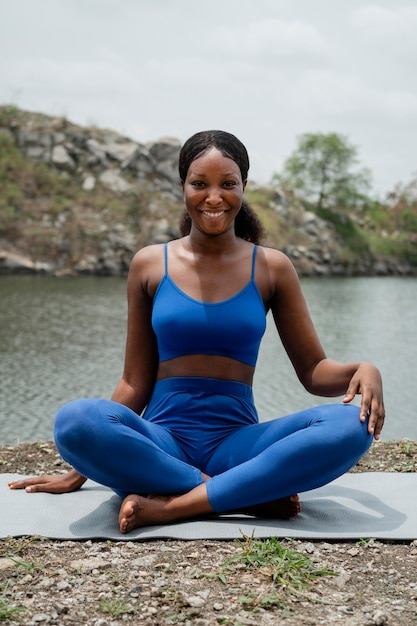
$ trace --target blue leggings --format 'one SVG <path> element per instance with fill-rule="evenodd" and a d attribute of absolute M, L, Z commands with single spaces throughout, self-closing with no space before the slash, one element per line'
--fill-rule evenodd
<path fill-rule="evenodd" d="M 324 405 L 259 424 L 251 387 L 242 383 L 193 377 L 165 379 L 156 383 L 152 398 L 142 417 L 123 405 L 105 399 L 82 399 L 69 403 L 60 409 L 55 420 L 55 441 L 61 456 L 82 475 L 109 487 L 122 497 L 131 494 L 178 494 L 187 492 L 203 482 L 202 471 L 212 477 L 206 484 L 211 507 L 218 513 L 235 510 L 316 488 L 333 480 L 353 467 L 371 446 L 372 436 L 367 431 L 367 424 L 360 421 L 358 407 L 351 405 Z"/>

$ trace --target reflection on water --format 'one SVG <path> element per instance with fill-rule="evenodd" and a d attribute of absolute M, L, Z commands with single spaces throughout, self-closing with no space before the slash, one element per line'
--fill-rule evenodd
<path fill-rule="evenodd" d="M 110 396 L 122 373 L 124 350 L 126 318 L 126 280 L 118 278 L 60 278 L 26 277 L 0 277 L 0 443 L 15 443 L 20 440 L 52 439 L 53 433 L 53 417 L 59 406 L 72 399 L 84 396 Z M 417 420 L 414 413 L 414 388 L 416 376 L 413 368 L 417 358 L 417 343 L 415 339 L 417 327 L 417 280 L 410 278 L 339 278 L 335 279 L 302 279 L 303 289 L 317 329 L 328 356 L 345 361 L 371 360 L 380 367 L 384 380 L 387 420 L 382 439 L 417 438 Z M 271 319 L 269 319 L 267 333 L 262 344 L 254 388 L 260 419 L 267 419 L 320 403 L 322 399 L 313 397 L 302 389 L 283 350 Z"/>

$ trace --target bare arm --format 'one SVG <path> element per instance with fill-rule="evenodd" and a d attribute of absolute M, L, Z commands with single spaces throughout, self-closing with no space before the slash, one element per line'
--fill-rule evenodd
<path fill-rule="evenodd" d="M 128 296 L 128 319 L 124 369 L 123 375 L 112 396 L 112 400 L 127 406 L 139 414 L 143 411 L 149 400 L 154 388 L 158 363 L 158 356 L 156 340 L 151 324 L 152 306 L 152 298 L 149 291 L 154 291 L 155 286 L 151 284 L 153 269 L 163 256 L 152 246 L 141 251 L 133 259 L 129 273 L 127 290 Z"/>
<path fill-rule="evenodd" d="M 385 414 L 383 402 L 382 382 L 379 370 L 373 364 L 366 362 L 358 362 L 346 364 L 327 358 L 316 332 L 303 295 L 298 277 L 292 264 L 284 255 L 272 250 L 267 253 L 269 272 L 274 288 L 270 303 L 276 326 L 284 346 L 300 381 L 307 390 L 315 395 L 328 396 L 344 395 L 344 402 L 351 402 L 356 394 L 361 394 L 361 408 L 360 413 L 362 422 L 369 417 L 368 430 L 378 439 L 383 425 Z"/>
<path fill-rule="evenodd" d="M 112 396 L 113 400 L 131 408 L 140 414 L 145 407 L 152 393 L 156 375 L 157 365 L 157 348 L 151 324 L 152 297 L 148 294 L 151 271 L 161 256 L 155 248 L 150 248 L 139 252 L 133 260 L 129 274 L 128 283 L 128 322 L 125 361 L 123 376 Z M 78 490 L 87 479 L 73 469 L 64 475 L 42 475 L 9 483 L 10 489 L 24 489 L 30 493 L 40 492 L 59 493 L 65 493 Z"/>

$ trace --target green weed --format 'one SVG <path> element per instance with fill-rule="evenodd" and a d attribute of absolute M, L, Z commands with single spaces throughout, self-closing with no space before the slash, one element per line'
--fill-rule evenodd
<path fill-rule="evenodd" d="M 314 569 L 311 559 L 305 554 L 295 550 L 291 550 L 284 546 L 274 537 L 267 540 L 260 540 L 244 535 L 243 540 L 239 540 L 241 552 L 228 559 L 223 565 L 223 569 L 227 571 L 234 571 L 234 565 L 242 564 L 251 569 L 256 569 L 259 573 L 270 577 L 273 582 L 280 585 L 291 593 L 298 593 L 322 576 L 337 576 L 338 574 L 328 569 Z"/>
<path fill-rule="evenodd" d="M 111 614 L 114 618 L 124 614 L 133 612 L 133 608 L 126 600 L 120 599 L 102 599 L 99 604 L 100 609 L 104 612 Z"/>
<path fill-rule="evenodd" d="M 5 593 L 7 588 L 7 584 L 6 586 L 0 594 L 0 621 L 7 621 L 11 618 L 18 612 L 26 610 L 24 607 L 15 605 L 10 603 L 6 597 Z"/>

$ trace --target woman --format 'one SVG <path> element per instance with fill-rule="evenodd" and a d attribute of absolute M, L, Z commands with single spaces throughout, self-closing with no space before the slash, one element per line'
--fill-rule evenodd
<path fill-rule="evenodd" d="M 124 372 L 111 400 L 81 399 L 64 406 L 55 417 L 55 440 L 61 456 L 75 468 L 64 476 L 44 476 L 11 483 L 11 488 L 62 493 L 78 489 L 88 477 L 113 489 L 123 498 L 118 525 L 124 534 L 141 525 L 169 523 L 215 512 L 238 511 L 286 518 L 296 515 L 300 509 L 298 493 L 324 485 L 350 469 L 367 452 L 373 437 L 378 440 L 384 419 L 381 377 L 376 367 L 366 362 L 343 364 L 327 358 L 314 329 L 293 265 L 283 253 L 256 245 L 263 231 L 258 219 L 243 197 L 249 165 L 246 149 L 235 136 L 219 130 L 196 133 L 183 146 L 178 163 L 187 214 L 182 223 L 183 237 L 166 245 L 151 245 L 137 252 L 131 265 L 128 281 L 128 327 Z M 260 341 L 265 329 L 265 315 L 270 309 L 281 339 L 301 383 L 311 393 L 324 396 L 346 395 L 342 404 L 317 407 L 259 424 L 251 388 Z M 362 394 L 360 408 L 349 404 L 357 394 Z"/>

